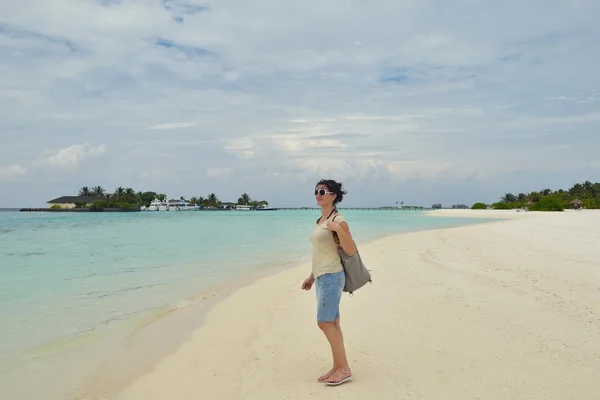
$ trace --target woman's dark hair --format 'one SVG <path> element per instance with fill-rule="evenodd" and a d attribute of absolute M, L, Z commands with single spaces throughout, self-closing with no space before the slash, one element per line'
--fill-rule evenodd
<path fill-rule="evenodd" d="M 326 179 L 322 179 L 316 184 L 315 188 L 316 186 L 323 185 L 327 187 L 328 191 L 335 193 L 337 197 L 333 200 L 334 205 L 343 201 L 343 196 L 348 192 L 342 189 L 342 182 L 337 182 L 334 180 Z"/>

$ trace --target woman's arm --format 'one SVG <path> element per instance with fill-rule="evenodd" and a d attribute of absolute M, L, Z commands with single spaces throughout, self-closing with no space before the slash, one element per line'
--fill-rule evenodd
<path fill-rule="evenodd" d="M 341 246 L 347 254 L 351 256 L 355 254 L 356 248 L 355 244 L 352 238 L 348 224 L 344 221 L 339 224 L 334 222 L 328 222 L 327 228 L 337 233 Z"/>

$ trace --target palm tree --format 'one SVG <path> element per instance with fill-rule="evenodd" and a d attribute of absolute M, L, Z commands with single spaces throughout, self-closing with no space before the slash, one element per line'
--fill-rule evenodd
<path fill-rule="evenodd" d="M 589 181 L 585 181 L 582 186 L 585 191 L 586 198 L 587 197 L 592 198 L 596 197 L 596 189 L 594 184 Z"/>
<path fill-rule="evenodd" d="M 501 199 L 502 202 L 514 202 L 518 199 L 517 198 L 514 194 L 510 193 L 506 193 Z"/>
<path fill-rule="evenodd" d="M 124 192 L 125 194 L 125 190 L 124 188 L 119 186 L 119 187 L 116 188 L 114 194 L 117 199 L 121 200 L 123 196 Z"/>
<path fill-rule="evenodd" d="M 240 197 L 237 202 L 240 205 L 247 205 L 251 202 L 251 198 L 250 197 L 247 193 L 243 193 Z"/>
<path fill-rule="evenodd" d="M 105 194 L 105 189 L 101 186 L 95 186 L 97 187 L 93 187 L 92 190 L 91 195 L 101 197 Z"/>
<path fill-rule="evenodd" d="M 584 188 L 580 183 L 578 183 L 574 185 L 573 186 L 570 190 L 569 188 L 569 193 L 570 195 L 575 197 L 580 195 L 583 192 Z"/>
<path fill-rule="evenodd" d="M 600 202 L 600 183 L 595 183 L 592 188 L 592 193 L 595 198 L 598 197 L 599 197 L 598 201 Z"/>
<path fill-rule="evenodd" d="M 538 192 L 532 192 L 528 195 L 528 199 L 532 202 L 534 202 L 534 203 L 539 201 L 541 197 L 541 194 Z"/>
<path fill-rule="evenodd" d="M 91 191 L 90 190 L 86 185 L 79 190 L 79 196 L 89 196 L 91 195 Z"/>
<path fill-rule="evenodd" d="M 523 193 L 519 193 L 517 197 L 519 202 L 525 202 L 527 199 L 527 195 Z"/>
<path fill-rule="evenodd" d="M 220 202 L 216 194 L 214 193 L 209 194 L 207 201 L 212 206 L 218 206 Z"/>
<path fill-rule="evenodd" d="M 126 201 L 131 202 L 135 200 L 135 193 L 134 189 L 130 188 L 125 189 L 125 193 Z"/>

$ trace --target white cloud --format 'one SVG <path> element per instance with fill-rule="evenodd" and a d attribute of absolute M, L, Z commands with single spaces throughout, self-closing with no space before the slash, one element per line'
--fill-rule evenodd
<path fill-rule="evenodd" d="M 528 117 L 518 120 L 509 122 L 509 125 L 520 127 L 523 127 L 527 125 L 546 125 L 569 124 L 594 124 L 598 125 L 600 122 L 600 112 L 595 112 L 593 113 L 589 113 L 577 115 L 549 116 L 536 118 Z"/>
<path fill-rule="evenodd" d="M 284 152 L 290 154 L 296 154 L 309 151 L 313 151 L 319 149 L 330 149 L 334 151 L 339 151 L 348 148 L 346 144 L 340 140 L 334 139 L 318 138 L 320 139 L 305 139 L 280 137 L 274 136 L 272 140 L 274 145 Z"/>
<path fill-rule="evenodd" d="M 254 157 L 255 153 L 255 148 L 254 141 L 247 137 L 231 140 L 225 145 L 224 150 L 232 153 L 240 158 L 245 159 Z"/>
<path fill-rule="evenodd" d="M 105 154 L 107 149 L 105 145 L 93 146 L 88 143 L 84 144 L 72 145 L 62 149 L 51 155 L 46 158 L 46 162 L 50 165 L 58 167 L 72 167 L 80 165 L 83 160 L 99 157 Z"/>
<path fill-rule="evenodd" d="M 463 183 L 484 175 L 488 186 L 502 193 L 509 185 L 554 186 L 582 178 L 580 166 L 597 163 L 600 91 L 598 25 L 592 16 L 600 13 L 600 3 L 591 1 L 501 2 L 386 0 L 373 4 L 332 0 L 328 2 L 281 0 L 265 14 L 268 1 L 215 0 L 123 1 L 32 0 L 24 2 L 0 2 L 0 100 L 1 164 L 27 166 L 33 184 L 20 198 L 44 197 L 48 178 L 35 166 L 46 165 L 72 167 L 96 157 L 103 156 L 102 178 L 110 187 L 122 184 L 185 194 L 190 180 L 217 193 L 232 186 L 213 178 L 225 172 L 214 166 L 226 166 L 237 173 L 236 192 L 262 188 L 264 176 L 277 176 L 280 189 L 273 195 L 293 197 L 302 184 L 318 175 L 345 176 L 356 186 L 421 184 L 425 202 L 441 182 Z M 35 157 L 60 143 L 97 143 L 99 137 L 104 145 L 74 145 L 45 156 L 42 163 L 29 164 Z M 70 169 L 69 181 L 89 179 L 90 170 Z M 485 185 L 477 184 L 463 190 L 465 196 L 480 197 Z M 562 167 L 560 180 L 554 171 Z"/>
<path fill-rule="evenodd" d="M 152 130 L 168 130 L 185 128 L 197 126 L 196 125 L 195 123 L 189 123 L 181 122 L 179 123 L 171 123 L 154 125 L 147 128 L 147 129 Z"/>
<path fill-rule="evenodd" d="M 15 164 L 8 166 L 4 167 L 0 167 L 0 181 L 15 181 L 25 176 L 28 172 L 28 170 L 20 165 Z"/>
<path fill-rule="evenodd" d="M 392 178 L 402 181 L 416 180 L 433 181 L 446 181 L 458 178 L 463 179 L 467 177 L 479 178 L 483 176 L 484 171 L 469 167 L 461 166 L 453 163 L 432 161 L 428 162 L 422 161 L 405 161 L 403 162 L 392 162 L 387 164 L 387 170 Z"/>
<path fill-rule="evenodd" d="M 177 179 L 176 175 L 166 169 L 150 169 L 142 173 L 137 177 L 143 180 L 152 180 L 159 181 L 165 179 Z"/>
<path fill-rule="evenodd" d="M 206 176 L 212 178 L 219 178 L 228 175 L 232 172 L 232 168 L 228 167 L 216 167 L 212 168 L 208 168 L 206 171 Z"/>

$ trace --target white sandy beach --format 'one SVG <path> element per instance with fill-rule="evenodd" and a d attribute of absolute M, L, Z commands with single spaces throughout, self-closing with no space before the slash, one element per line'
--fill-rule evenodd
<path fill-rule="evenodd" d="M 600 211 L 553 213 L 441 210 L 432 215 L 501 216 L 509 220 L 464 227 L 396 235 L 359 247 L 366 264 L 372 269 L 374 283 L 359 290 L 353 297 L 342 297 L 342 326 L 354 380 L 335 389 L 316 382 L 316 378 L 331 367 L 330 348 L 315 322 L 315 292 L 303 292 L 299 287 L 311 268 L 307 265 L 263 278 L 225 298 L 208 313 L 205 324 L 173 354 L 118 395 L 118 400 L 216 400 L 351 399 L 530 400 L 534 399 L 587 400 L 600 399 Z"/>

